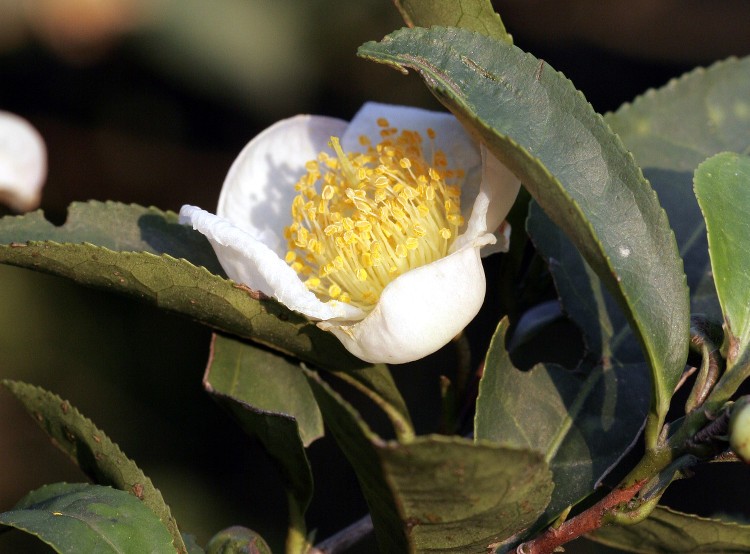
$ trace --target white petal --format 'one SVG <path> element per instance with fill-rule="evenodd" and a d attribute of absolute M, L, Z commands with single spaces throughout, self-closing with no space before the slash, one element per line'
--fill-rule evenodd
<path fill-rule="evenodd" d="M 364 315 L 360 309 L 344 303 L 333 301 L 326 303 L 322 302 L 307 288 L 293 269 L 273 251 L 249 233 L 235 226 L 228 220 L 193 206 L 183 206 L 180 212 L 180 223 L 189 225 L 206 236 L 210 242 L 222 266 L 232 280 L 273 297 L 291 309 L 314 319 L 346 318 L 350 320 L 361 319 Z"/>
<path fill-rule="evenodd" d="M 236 159 L 229 171 L 222 188 L 216 214 L 227 219 L 236 226 L 246 231 L 281 256 L 286 252 L 286 244 L 283 238 L 283 229 L 291 223 L 291 204 L 296 193 L 294 186 L 300 177 L 306 173 L 305 163 L 316 158 L 320 151 L 329 150 L 327 146 L 331 136 L 342 136 L 348 124 L 344 121 L 320 116 L 299 115 L 276 123 L 262 132 L 249 142 Z"/>
<path fill-rule="evenodd" d="M 327 321 L 318 322 L 318 326 L 335 334 L 347 349 L 356 356 L 370 363 L 404 363 L 419 359 L 438 350 L 458 334 L 475 316 L 483 303 L 486 285 L 484 273 L 478 250 L 481 243 L 475 247 L 469 246 L 435 262 L 412 270 L 398 277 L 385 288 L 376 307 L 361 321 L 351 325 Z"/>
<path fill-rule="evenodd" d="M 47 168 L 47 156 L 44 141 L 36 130 L 25 120 L 13 114 L 0 111 L 0 203 L 4 203 L 19 212 L 32 210 L 39 205 L 42 187 L 46 178 Z"/>
<path fill-rule="evenodd" d="M 481 148 L 482 160 L 482 186 L 490 199 L 490 205 L 487 216 L 487 228 L 494 232 L 501 224 L 514 204 L 520 189 L 520 180 L 482 144 Z"/>

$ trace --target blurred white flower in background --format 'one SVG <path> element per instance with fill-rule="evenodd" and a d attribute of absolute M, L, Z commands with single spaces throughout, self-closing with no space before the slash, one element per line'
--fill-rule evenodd
<path fill-rule="evenodd" d="M 38 207 L 41 196 L 41 190 L 47 175 L 47 158 L 46 149 L 43 139 L 32 125 L 22 118 L 8 112 L 0 111 L 0 202 L 19 212 L 29 211 Z"/>

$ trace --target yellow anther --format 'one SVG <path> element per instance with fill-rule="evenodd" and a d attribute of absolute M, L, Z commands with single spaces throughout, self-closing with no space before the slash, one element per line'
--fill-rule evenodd
<path fill-rule="evenodd" d="M 297 194 L 291 205 L 292 222 L 283 232 L 289 249 L 284 259 L 302 278 L 306 285 L 323 300 L 334 299 L 341 302 L 352 303 L 366 311 L 373 308 L 386 285 L 405 271 L 445 256 L 463 221 L 460 212 L 460 187 L 451 179 L 464 173 L 462 168 L 448 168 L 446 155 L 430 142 L 427 160 L 422 149 L 422 138 L 417 131 L 399 131 L 382 118 L 377 121 L 384 139 L 372 146 L 369 137 L 359 137 L 359 144 L 366 148 L 360 153 L 345 153 L 336 137 L 331 138 L 330 145 L 336 156 L 323 153 L 305 165 L 307 172 L 296 185 Z M 435 132 L 430 128 L 425 132 L 431 141 L 435 139 Z"/>
<path fill-rule="evenodd" d="M 389 123 L 387 119 L 381 117 L 376 120 L 377 125 L 381 127 L 388 127 L 389 125 Z"/>

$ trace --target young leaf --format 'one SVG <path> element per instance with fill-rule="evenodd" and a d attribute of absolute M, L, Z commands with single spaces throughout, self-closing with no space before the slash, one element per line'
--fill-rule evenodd
<path fill-rule="evenodd" d="M 457 27 L 478 32 L 497 39 L 512 43 L 512 37 L 507 32 L 504 25 L 489 0 L 393 0 L 408 27 L 427 27 L 436 26 Z"/>
<path fill-rule="evenodd" d="M 552 519 L 568 506 L 573 505 L 593 492 L 610 470 L 633 445 L 643 426 L 649 403 L 649 383 L 645 364 L 620 365 L 616 363 L 574 372 L 553 364 L 538 365 L 526 372 L 519 371 L 513 365 L 504 347 L 508 323 L 507 319 L 502 319 L 488 351 L 480 384 L 475 417 L 475 439 L 541 452 L 553 471 L 555 487 L 542 524 Z"/>
<path fill-rule="evenodd" d="M 744 357 L 750 338 L 750 157 L 726 152 L 715 155 L 698 166 L 694 181 L 695 193 L 704 216 L 706 225 L 712 271 L 720 304 L 724 317 L 725 339 L 728 343 L 727 364 L 731 366 Z"/>
<path fill-rule="evenodd" d="M 11 510 L 0 514 L 0 524 L 10 526 L 36 536 L 60 554 L 71 554 L 86 552 L 121 554 L 127 552 L 147 552 L 155 554 L 174 554 L 173 538 L 158 518 L 147 506 L 132 495 L 113 488 L 89 484 L 73 484 L 60 483 L 45 486 L 28 494 Z"/>
<path fill-rule="evenodd" d="M 16 381 L 3 380 L 2 385 L 21 402 L 32 417 L 52 439 L 54 445 L 71 458 L 94 482 L 104 485 L 111 485 L 136 497 L 158 517 L 171 534 L 178 552 L 187 552 L 176 522 L 160 492 L 134 462 L 127 457 L 111 440 L 88 419 L 62 398 L 39 387 Z"/>
<path fill-rule="evenodd" d="M 369 506 L 379 545 L 384 552 L 459 552 L 484 551 L 491 544 L 499 542 L 521 531 L 537 518 L 547 504 L 552 486 L 549 471 L 540 454 L 527 450 L 497 445 L 482 441 L 476 443 L 459 437 L 422 436 L 406 442 L 386 442 L 372 432 L 356 411 L 313 372 L 306 372 L 323 413 L 326 424 L 354 468 Z"/>
<path fill-rule="evenodd" d="M 237 340 L 219 335 L 214 335 L 212 343 L 212 353 L 204 378 L 204 388 L 235 416 L 244 429 L 257 436 L 279 468 L 300 516 L 304 514 L 309 504 L 313 490 L 312 474 L 304 448 L 323 435 L 323 424 L 321 415 L 309 385 L 299 366 L 288 361 L 282 357 Z"/>
<path fill-rule="evenodd" d="M 612 525 L 604 527 L 587 536 L 590 540 L 627 552 L 635 552 L 647 554 L 679 554 L 692 553 L 709 554 L 750 552 L 750 526 L 727 522 L 715 519 L 703 518 L 694 515 L 681 513 L 662 506 L 656 508 L 646 520 L 634 525 L 618 526 Z"/>
<path fill-rule="evenodd" d="M 402 29 L 378 43 L 368 43 L 359 48 L 360 55 L 405 71 L 407 67 L 417 70 L 431 90 L 517 176 L 548 215 L 567 234 L 624 309 L 647 355 L 654 383 L 653 410 L 657 417 L 649 438 L 653 444 L 659 424 L 664 419 L 674 387 L 682 373 L 687 355 L 689 314 L 687 287 L 675 239 L 655 194 L 622 143 L 567 79 L 534 57 L 506 43 L 459 29 Z"/>

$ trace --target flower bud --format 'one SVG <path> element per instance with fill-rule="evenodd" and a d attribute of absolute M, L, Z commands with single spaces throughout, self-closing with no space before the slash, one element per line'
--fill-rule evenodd
<path fill-rule="evenodd" d="M 729 426 L 729 440 L 731 448 L 740 459 L 746 463 L 750 463 L 750 397 L 743 396 L 733 404 Z"/>

